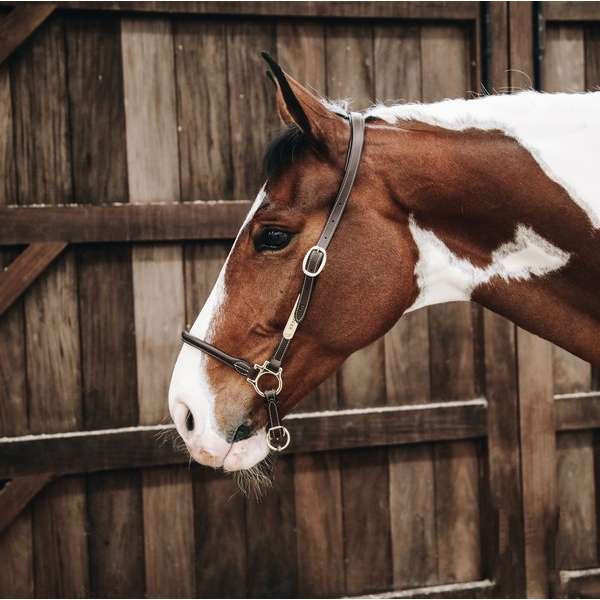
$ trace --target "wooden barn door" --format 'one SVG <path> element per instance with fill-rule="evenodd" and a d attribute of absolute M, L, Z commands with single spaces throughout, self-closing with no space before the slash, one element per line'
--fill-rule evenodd
<path fill-rule="evenodd" d="M 600 11 L 597 3 L 382 3 L 142 3 L 62 6 L 0 68 L 0 264 L 10 263 L 24 244 L 69 240 L 72 244 L 0 319 L 0 480 L 14 480 L 0 491 L 0 507 L 20 505 L 51 477 L 57 478 L 13 520 L 0 511 L 0 596 L 323 597 L 394 593 L 401 597 L 506 597 L 591 594 L 599 580 L 597 536 L 600 404 L 598 372 L 490 312 L 464 302 L 438 306 L 405 316 L 385 337 L 353 356 L 287 419 L 295 441 L 290 453 L 276 462 L 274 487 L 261 502 L 239 495 L 232 480 L 204 468 L 188 467 L 186 457 L 156 441 L 167 415 L 165 397 L 180 326 L 192 322 L 209 293 L 242 216 L 262 183 L 258 167 L 267 139 L 279 128 L 271 87 L 258 54 L 268 50 L 292 75 L 333 99 L 349 97 L 357 110 L 377 101 L 430 101 L 482 92 L 527 87 L 578 90 L 600 85 Z M 44 227 L 51 210 L 54 228 Z"/>

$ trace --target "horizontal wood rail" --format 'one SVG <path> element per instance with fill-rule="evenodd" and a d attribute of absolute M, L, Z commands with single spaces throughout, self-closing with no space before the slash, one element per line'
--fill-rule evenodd
<path fill-rule="evenodd" d="M 561 598 L 596 598 L 600 597 L 600 568 L 589 568 L 591 569 L 573 570 L 561 570 L 559 573 L 559 583 L 556 597 Z"/>
<path fill-rule="evenodd" d="M 486 400 L 478 399 L 469 401 L 409 406 L 293 414 L 285 419 L 292 436 L 292 442 L 289 452 L 296 453 L 362 447 L 394 445 L 430 441 L 445 441 L 483 437 L 486 431 Z M 175 448 L 173 443 L 176 433 L 172 425 L 156 425 L 92 431 L 84 431 L 60 434 L 32 435 L 0 439 L 0 479 L 52 471 L 56 475 L 184 463 L 189 461 L 187 454 Z"/>
<path fill-rule="evenodd" d="M 96 1 L 80 2 L 56 2 L 57 7 L 63 9 L 87 9 L 109 11 L 196 14 L 205 15 L 317 17 L 338 18 L 376 18 L 476 20 L 479 15 L 478 3 L 461 1 L 453 2 L 434 2 L 430 1 L 414 2 L 401 1 L 397 2 L 344 2 L 328 3 L 300 1 L 296 2 L 257 1 L 209 2 L 183 2 L 179 1 L 169 2 L 160 1 L 156 2 L 100 2 Z M 14 2 L 2 2 L 0 5 L 14 5 Z"/>
<path fill-rule="evenodd" d="M 171 204 L 131 204 L 32 206 L 12 206 L 0 208 L 0 246 L 25 244 L 60 240 L 71 243 L 167 241 L 204 239 L 233 239 L 250 207 L 250 201 L 205 201 Z"/>
<path fill-rule="evenodd" d="M 432 586 L 402 590 L 362 596 L 352 597 L 352 600 L 368 599 L 424 598 L 491 598 L 498 597 L 493 593 L 498 590 L 496 583 L 488 579 L 484 580 Z"/>
<path fill-rule="evenodd" d="M 293 413 L 286 418 L 286 424 L 292 435 L 292 445 L 287 452 L 297 453 L 379 446 L 389 446 L 415 443 L 460 440 L 485 437 L 487 430 L 487 403 L 483 398 L 465 401 L 307 413 Z M 157 425 L 101 430 L 0 438 L 0 479 L 50 472 L 58 475 L 184 463 L 190 460 L 186 453 L 174 448 L 173 440 L 177 437 L 173 425 Z M 600 428 L 600 392 L 596 393 L 557 396 L 555 404 L 556 431 L 567 431 Z"/>
<path fill-rule="evenodd" d="M 587 21 L 600 21 L 600 5 L 598 2 L 580 1 L 565 1 L 547 2 L 542 2 L 543 17 L 547 21 L 572 21 L 576 22 Z"/>

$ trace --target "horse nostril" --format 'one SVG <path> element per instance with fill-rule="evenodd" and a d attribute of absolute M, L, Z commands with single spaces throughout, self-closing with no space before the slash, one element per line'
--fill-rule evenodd
<path fill-rule="evenodd" d="M 253 431 L 251 426 L 246 424 L 241 424 L 237 429 L 233 437 L 233 443 L 238 442 L 246 439 L 251 436 Z"/>
<path fill-rule="evenodd" d="M 192 412 L 188 410 L 185 421 L 187 431 L 192 432 L 194 429 L 195 424 L 194 419 Z"/>

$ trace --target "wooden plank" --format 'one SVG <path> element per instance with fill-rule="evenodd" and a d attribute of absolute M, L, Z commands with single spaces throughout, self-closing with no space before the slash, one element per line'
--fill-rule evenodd
<path fill-rule="evenodd" d="M 459 582 L 478 578 L 481 571 L 479 541 L 479 472 L 476 446 L 468 443 L 435 446 L 436 527 L 438 566 L 438 577 L 440 582 Z M 454 303 L 428 308 L 431 351 L 431 397 L 437 401 L 473 397 L 476 388 L 473 337 L 474 333 L 470 305 Z M 422 27 L 421 34 L 423 97 L 426 102 L 448 97 L 462 97 L 472 87 L 469 81 L 470 65 L 470 49 L 465 30 L 456 26 L 431 26 Z"/>
<path fill-rule="evenodd" d="M 200 202 L 177 204 L 109 205 L 98 206 L 88 205 L 19 207 L 0 207 L 0 246 L 61 240 L 71 243 L 85 243 L 131 241 L 157 241 L 207 239 L 234 239 L 250 205 L 249 201 L 215 202 Z"/>
<path fill-rule="evenodd" d="M 6 530 L 21 513 L 27 505 L 52 478 L 52 474 L 41 474 L 39 475 L 32 475 L 16 478 L 6 483 L 0 491 L 0 536 Z"/>
<path fill-rule="evenodd" d="M 432 598 L 492 598 L 497 597 L 498 590 L 498 586 L 495 582 L 488 580 L 454 584 L 430 586 L 405 590 L 388 592 L 366 596 L 359 596 L 353 598 L 371 598 L 375 599 L 402 598 L 417 598 L 421 599 Z"/>
<path fill-rule="evenodd" d="M 19 435 L 27 432 L 28 424 L 28 411 L 26 390 L 25 343 L 24 339 L 23 304 L 22 298 L 0 318 L 0 338 L 5 342 L 0 344 L 0 431 L 2 435 Z M 0 597 L 33 597 L 34 592 L 33 579 L 33 561 L 31 519 L 31 511 L 27 508 L 0 537 L 0 554 L 3 560 L 3 571 L 6 575 L 0 579 Z M 9 73 L 7 65 L 0 65 L 0 148 L 0 205 L 10 201 L 16 201 L 17 194 L 13 139 L 13 116 Z M 17 254 L 13 251 L 0 249 L 0 269 L 10 263 Z"/>
<path fill-rule="evenodd" d="M 584 37 L 582 28 L 570 26 L 555 26 L 546 27 L 545 48 L 543 66 L 543 90 L 551 92 L 576 92 L 583 91 L 585 87 L 584 50 Z"/>
<path fill-rule="evenodd" d="M 310 2 L 301 2 L 285 3 L 269 1 L 265 2 L 139 2 L 56 2 L 57 7 L 65 10 L 74 9 L 112 10 L 129 12 L 176 13 L 213 15 L 315 17 L 431 19 L 453 19 L 460 20 L 477 19 L 479 15 L 478 7 L 469 2 L 445 2 L 425 1 L 416 3 L 403 1 L 394 3 L 352 2 L 347 1 L 330 4 Z M 15 2 L 1 2 L 6 5 L 13 5 Z"/>
<path fill-rule="evenodd" d="M 509 87 L 511 91 L 518 91 L 524 89 L 533 89 L 535 85 L 534 77 L 533 42 L 533 19 L 532 2 L 525 1 L 523 2 L 509 2 L 508 6 L 509 14 L 509 38 L 510 42 L 509 49 Z"/>
<path fill-rule="evenodd" d="M 127 138 L 127 159 L 130 202 L 140 204 L 154 201 L 171 202 L 180 199 L 173 41 L 170 22 L 162 19 L 150 20 L 124 19 L 121 24 L 121 38 Z M 179 245 L 165 245 L 160 247 L 135 247 L 132 253 L 134 306 L 136 342 L 139 421 L 143 424 L 157 423 L 168 417 L 167 396 L 169 381 L 178 346 L 172 336 L 184 326 L 184 296 L 182 254 Z M 184 468 L 147 470 L 142 473 L 145 558 L 147 595 L 192 597 L 195 592 L 193 497 L 190 475 Z"/>
<path fill-rule="evenodd" d="M 0 273 L 0 317 L 18 299 L 60 253 L 67 246 L 66 242 L 40 242 L 31 244 L 15 258 L 13 262 Z"/>
<path fill-rule="evenodd" d="M 597 598 L 600 594 L 600 569 L 595 568 L 591 569 L 571 570 L 562 570 L 559 575 L 558 598 Z"/>
<path fill-rule="evenodd" d="M 338 453 L 324 454 L 295 454 L 294 459 L 294 499 L 296 508 L 297 564 L 298 595 L 308 597 L 319 595 L 326 596 L 341 596 L 344 592 L 342 493 Z M 321 94 L 326 90 L 325 28 L 323 24 L 303 21 L 282 21 L 277 24 L 277 56 L 282 67 L 299 81 Z M 336 376 L 332 375 L 299 404 L 296 410 L 302 411 L 335 409 L 337 405 L 337 387 Z M 324 539 L 330 540 L 327 545 L 320 543 Z"/>
<path fill-rule="evenodd" d="M 254 197 L 264 182 L 264 175 L 260 167 L 265 147 L 272 131 L 278 127 L 277 115 L 274 109 L 274 97 L 273 86 L 265 75 L 263 62 L 258 53 L 264 49 L 274 55 L 276 50 L 276 32 L 272 20 L 260 23 L 247 20 L 227 23 L 227 56 L 228 64 L 229 112 L 233 176 L 233 198 Z M 248 549 L 256 546 L 257 550 L 247 552 L 247 594 L 253 597 L 291 597 L 297 595 L 297 553 L 294 526 L 294 508 L 293 462 L 287 460 L 278 465 L 279 478 L 272 492 L 266 495 L 260 504 L 250 497 L 246 503 L 246 536 Z"/>
<path fill-rule="evenodd" d="M 568 431 L 587 430 L 600 428 L 600 392 L 591 392 L 587 393 L 563 394 L 555 396 L 555 406 L 554 410 L 555 424 L 556 431 Z"/>
<path fill-rule="evenodd" d="M 227 75 L 225 23 L 216 20 L 206 21 L 177 19 L 174 23 L 179 148 L 182 198 L 231 198 L 232 188 L 229 118 L 227 107 Z M 246 593 L 246 548 L 244 500 L 233 480 L 201 468 L 192 470 L 195 515 L 194 520 L 196 547 L 196 597 L 209 597 L 217 593 L 226 597 L 244 597 Z M 188 329 L 195 320 L 206 300 L 228 253 L 228 243 L 214 242 L 207 244 L 186 244 L 184 254 L 186 309 L 186 321 Z"/>
<path fill-rule="evenodd" d="M 387 450 L 382 449 L 366 451 L 362 450 L 341 454 L 342 476 L 342 488 L 345 544 L 346 594 L 374 592 L 389 588 L 392 583 L 392 563 L 389 533 L 390 524 L 389 503 L 389 475 Z M 370 25 L 359 27 L 343 24 L 328 24 L 326 30 L 327 95 L 331 98 L 353 98 L 353 109 L 364 109 L 372 103 L 375 95 L 373 59 L 373 31 Z M 338 373 L 339 403 L 341 407 L 352 408 L 386 404 L 384 341 L 380 339 L 349 357 Z M 335 253 L 335 241 L 331 249 Z"/>
<path fill-rule="evenodd" d="M 500 597 L 520 597 L 524 595 L 525 585 L 523 525 L 519 446 L 519 408 L 518 403 L 515 325 L 489 310 L 484 310 L 483 316 L 484 336 L 485 388 L 488 401 L 488 444 L 487 473 L 490 480 L 482 485 L 487 489 L 489 508 L 483 507 L 482 530 L 485 575 L 496 581 Z"/>
<path fill-rule="evenodd" d="M 600 21 L 600 7 L 598 2 L 573 1 L 542 2 L 544 19 L 547 21 Z"/>
<path fill-rule="evenodd" d="M 20 49 L 11 66 L 13 104 L 15 123 L 15 160 L 18 184 L 18 197 L 21 204 L 51 204 L 71 201 L 72 195 L 70 148 L 68 141 L 68 107 L 65 64 L 64 30 L 62 18 L 57 17 L 47 20 Z M 67 250 L 37 281 L 25 298 L 25 322 L 26 358 L 29 401 L 29 423 L 31 432 L 57 432 L 80 429 L 82 425 L 80 355 L 75 255 Z M 82 478 L 67 478 L 50 484 L 33 502 L 33 524 L 34 556 L 45 558 L 34 562 L 35 595 L 42 597 L 66 596 L 75 597 L 83 596 L 89 588 L 86 528 L 85 483 Z"/>
<path fill-rule="evenodd" d="M 556 487 L 556 449 L 553 408 L 552 348 L 549 343 L 519 328 L 517 337 L 522 473 L 525 548 L 526 588 L 527 596 L 546 597 L 549 593 L 553 576 L 555 541 L 557 522 Z"/>
<path fill-rule="evenodd" d="M 593 90 L 600 87 L 600 28 L 592 26 L 585 29 L 585 90 Z"/>
<path fill-rule="evenodd" d="M 396 407 L 382 407 L 299 414 L 286 416 L 286 425 L 293 436 L 288 453 L 302 453 L 341 449 L 365 448 L 436 441 L 445 441 L 482 438 L 486 432 L 486 402 L 481 399 L 469 401 L 436 403 Z M 54 472 L 58 475 L 64 474 L 181 463 L 189 461 L 189 457 L 169 443 L 160 444 L 160 438 L 174 432 L 174 425 L 155 425 L 68 433 L 0 438 L 0 479 L 37 473 Z"/>
<path fill-rule="evenodd" d="M 437 577 L 435 530 L 433 448 L 429 445 L 420 444 L 414 446 L 390 448 L 389 455 L 391 537 L 394 588 L 399 589 L 436 583 Z M 430 401 L 428 312 L 423 310 L 407 314 L 385 335 L 385 376 L 387 400 L 388 405 L 405 405 Z M 420 101 L 422 97 L 422 78 L 420 36 L 420 28 L 392 24 L 375 26 L 374 35 L 375 97 L 388 103 L 400 99 L 407 101 Z"/>
<path fill-rule="evenodd" d="M 53 11 L 56 6 L 52 3 L 39 2 L 34 4 L 18 5 L 9 13 L 0 17 L 0 65 L 46 20 L 46 19 Z"/>
<path fill-rule="evenodd" d="M 72 166 L 74 194 L 95 205 L 107 201 L 126 202 L 128 197 L 125 128 L 119 21 L 109 15 L 73 15 L 66 24 L 71 132 L 73 162 Z M 116 244 L 109 248 L 89 245 L 78 250 L 78 288 L 80 317 L 83 387 L 84 425 L 86 429 L 137 425 L 137 384 L 135 372 L 135 340 L 133 334 L 133 304 L 130 247 Z M 123 471 L 116 473 L 102 473 L 87 477 L 88 507 L 88 545 L 91 565 L 89 593 L 95 597 L 139 597 L 144 595 L 142 502 L 139 471 Z"/>

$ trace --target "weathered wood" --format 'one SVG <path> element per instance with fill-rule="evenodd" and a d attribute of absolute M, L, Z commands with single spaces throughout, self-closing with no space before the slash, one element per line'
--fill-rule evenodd
<path fill-rule="evenodd" d="M 360 451 L 341 454 L 346 581 L 346 594 L 353 594 L 382 591 L 392 585 L 391 546 L 389 536 L 389 474 L 387 450 Z M 375 93 L 374 82 L 372 27 L 368 24 L 361 28 L 344 24 L 329 24 L 326 29 L 327 96 L 334 98 L 351 97 L 353 109 L 364 109 L 373 102 Z M 338 373 L 339 406 L 348 408 L 362 406 L 382 405 L 386 403 L 384 341 L 380 339 L 349 357 Z"/>
<path fill-rule="evenodd" d="M 24 509 L 27 505 L 52 478 L 52 474 L 40 474 L 38 475 L 32 475 L 16 478 L 6 483 L 0 491 L 0 536 L 8 528 Z"/>
<path fill-rule="evenodd" d="M 547 21 L 600 21 L 600 7 L 597 2 L 581 1 L 551 1 L 542 3 L 544 19 Z"/>
<path fill-rule="evenodd" d="M 179 152 L 182 198 L 231 198 L 232 189 L 229 117 L 227 107 L 226 24 L 219 21 L 177 20 L 173 22 L 174 34 L 179 140 Z M 192 470 L 196 564 L 196 597 L 211 597 L 217 593 L 225 597 L 246 597 L 246 546 L 244 500 L 232 479 L 210 473 L 207 469 Z M 228 243 L 213 242 L 209 244 L 186 244 L 184 252 L 184 271 L 186 318 L 187 328 L 191 327 L 207 298 L 227 255 Z"/>
<path fill-rule="evenodd" d="M 295 454 L 294 459 L 294 498 L 296 509 L 297 565 L 297 595 L 305 597 L 317 596 L 340 596 L 344 594 L 344 553 L 341 480 L 338 453 L 331 452 L 324 454 Z M 320 93 L 325 93 L 326 87 L 325 27 L 322 23 L 301 21 L 286 21 L 276 24 L 277 58 L 283 68 L 299 81 Z M 299 404 L 296 411 L 325 410 L 337 408 L 337 383 L 335 373 Z M 323 544 L 322 539 L 327 539 L 329 544 Z"/>
<path fill-rule="evenodd" d="M 127 159 L 130 202 L 143 204 L 154 201 L 177 202 L 180 194 L 173 40 L 170 22 L 164 19 L 138 20 L 127 18 L 121 22 L 121 38 L 127 138 Z M 184 325 L 184 297 L 182 251 L 178 245 L 164 245 L 160 247 L 134 247 L 132 253 L 134 306 L 136 342 L 139 422 L 143 424 L 157 423 L 168 417 L 167 396 L 171 370 L 177 351 L 171 332 L 179 331 Z M 147 596 L 172 596 L 191 597 L 195 595 L 193 496 L 189 472 L 183 468 L 146 470 L 142 474 L 146 592 Z"/>
<path fill-rule="evenodd" d="M 260 501 L 250 495 L 246 501 L 246 535 L 248 551 L 247 556 L 247 592 L 249 598 L 290 598 L 297 597 L 297 552 L 295 528 L 295 508 L 293 466 L 292 457 L 279 457 L 273 467 L 273 486 Z"/>
<path fill-rule="evenodd" d="M 67 246 L 66 242 L 39 242 L 31 244 L 15 258 L 11 264 L 0 271 L 0 317 L 18 299 L 61 252 Z"/>
<path fill-rule="evenodd" d="M 517 336 L 522 475 L 525 546 L 526 588 L 527 596 L 544 597 L 548 596 L 553 576 L 555 541 L 557 521 L 556 498 L 556 449 L 553 407 L 552 347 L 549 343 L 518 328 Z"/>
<path fill-rule="evenodd" d="M 355 598 L 392 599 L 390 598 L 417 598 L 421 599 L 432 598 L 485 598 L 485 599 L 497 597 L 498 587 L 497 583 L 489 580 L 482 580 L 470 582 L 454 584 L 430 586 L 399 591 L 385 592 L 385 593 L 354 597 Z"/>
<path fill-rule="evenodd" d="M 28 426 L 28 411 L 26 389 L 26 381 L 23 299 L 14 304 L 0 319 L 0 338 L 5 342 L 0 344 L 0 431 L 2 435 L 17 435 L 26 433 Z M 31 525 L 31 511 L 26 509 L 0 537 L 0 556 L 2 556 L 4 577 L 0 577 L 0 597 L 34 597 L 32 536 Z M 13 130 L 13 116 L 9 73 L 7 65 L 0 65 L 0 141 L 0 205 L 16 197 L 16 177 L 14 161 Z M 0 269 L 8 265 L 16 257 L 16 252 L 8 250 L 0 250 Z"/>
<path fill-rule="evenodd" d="M 525 1 L 523 2 L 509 2 L 508 6 L 509 14 L 509 89 L 514 92 L 524 89 L 531 89 L 535 87 L 534 75 L 533 42 L 533 21 L 532 2 Z"/>
<path fill-rule="evenodd" d="M 596 27 L 588 27 L 585 31 L 585 90 L 593 90 L 600 87 L 600 30 Z"/>
<path fill-rule="evenodd" d="M 600 594 L 600 569 L 594 567 L 593 569 L 571 570 L 564 570 L 559 572 L 559 583 L 556 597 L 561 598 L 597 598 Z"/>
<path fill-rule="evenodd" d="M 293 442 L 287 452 L 297 453 L 418 443 L 423 442 L 475 439 L 484 437 L 486 432 L 486 402 L 482 399 L 459 402 L 448 402 L 396 407 L 382 407 L 289 415 L 285 421 L 292 435 Z M 190 458 L 168 443 L 160 444 L 159 437 L 174 437 L 174 425 L 156 425 L 72 433 L 0 438 L 0 479 L 53 471 L 57 475 L 83 472 L 184 463 Z"/>
<path fill-rule="evenodd" d="M 435 541 L 435 525 L 433 451 L 429 444 L 389 448 L 390 504 L 393 586 L 398 589 L 431 584 L 437 582 L 437 567 Z M 404 405 L 430 401 L 428 312 L 424 310 L 405 315 L 385 337 L 385 378 L 388 405 Z M 422 97 L 422 73 L 420 39 L 420 28 L 391 24 L 375 26 L 374 35 L 375 97 L 384 101 L 420 101 Z"/>
<path fill-rule="evenodd" d="M 435 478 L 436 536 L 439 581 L 456 582 L 476 579 L 480 576 L 479 503 L 479 474 L 477 448 L 469 442 L 435 447 Z M 473 339 L 473 326 L 470 305 L 455 303 L 428 308 L 431 351 L 431 398 L 440 401 L 474 396 L 476 387 Z M 470 47 L 465 30 L 452 26 L 423 26 L 421 34 L 423 81 L 423 99 L 428 102 L 448 97 L 463 97 L 472 87 L 469 77 L 470 69 Z"/>
<path fill-rule="evenodd" d="M 555 397 L 554 415 L 555 427 L 557 431 L 567 431 L 588 430 L 600 428 L 600 391 L 595 392 L 568 394 L 560 394 Z"/>
<path fill-rule="evenodd" d="M 10 13 L 0 16 L 0 65 L 41 25 L 53 11 L 55 7 L 54 3 L 39 2 L 34 4 L 25 4 L 17 5 Z"/>
<path fill-rule="evenodd" d="M 60 2 L 54 3 L 61 9 L 85 9 L 135 12 L 199 14 L 211 15 L 265 16 L 362 18 L 447 19 L 467 20 L 479 18 L 478 8 L 470 2 L 439 2 L 425 1 L 416 3 L 412 2 L 379 3 L 369 2 L 338 2 L 331 4 L 315 2 L 301 2 L 285 3 L 269 1 L 264 2 L 141 2 Z M 3 2 L 2 4 L 13 5 L 15 2 Z"/>
<path fill-rule="evenodd" d="M 18 185 L 17 194 L 21 204 L 50 204 L 72 201 L 71 150 L 68 140 L 68 104 L 65 61 L 64 28 L 60 15 L 46 21 L 13 58 L 11 66 L 13 106 L 15 123 L 15 159 Z M 32 433 L 65 431 L 82 428 L 80 353 L 76 266 L 74 253 L 68 250 L 38 279 L 25 298 L 25 313 L 26 365 L 29 405 L 29 426 Z M 85 484 L 84 479 L 72 477 L 51 483 L 33 502 L 33 525 L 34 557 L 44 556 L 44 560 L 34 560 L 35 595 L 45 597 L 65 596 L 74 597 L 84 596 L 89 587 L 86 527 Z"/>
<path fill-rule="evenodd" d="M 85 243 L 131 241 L 166 241 L 204 239 L 233 239 L 237 232 L 250 205 L 249 201 L 209 202 L 200 201 L 177 204 L 105 205 L 101 206 L 85 205 L 34 207 L 0 207 L 0 246 L 61 240 L 71 243 Z"/>
<path fill-rule="evenodd" d="M 74 15 L 66 22 L 67 62 L 70 109 L 74 195 L 94 205 L 109 201 L 126 202 L 128 195 L 125 127 L 119 22 L 109 15 Z M 78 291 L 80 316 L 84 422 L 86 430 L 137 425 L 137 392 L 131 262 L 129 245 L 105 247 L 88 245 L 78 250 Z M 90 570 L 90 594 L 94 597 L 139 597 L 144 595 L 142 501 L 139 472 L 122 471 L 92 475 L 87 478 L 88 506 L 87 510 Z"/>
<path fill-rule="evenodd" d="M 517 373 L 515 325 L 489 310 L 483 310 L 485 377 L 485 390 L 488 401 L 488 449 L 487 466 L 488 482 L 483 482 L 482 488 L 487 489 L 489 507 L 482 506 L 482 541 L 484 553 L 483 566 L 487 571 L 483 573 L 497 582 L 499 597 L 519 597 L 524 595 L 525 585 L 523 538 L 522 497 L 520 474 Z"/>
<path fill-rule="evenodd" d="M 546 28 L 544 60 L 543 61 L 543 90 L 551 92 L 576 92 L 583 91 L 585 87 L 584 48 L 583 29 L 570 26 L 562 26 L 554 25 Z"/>

